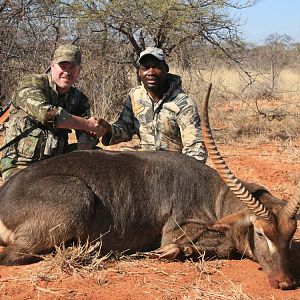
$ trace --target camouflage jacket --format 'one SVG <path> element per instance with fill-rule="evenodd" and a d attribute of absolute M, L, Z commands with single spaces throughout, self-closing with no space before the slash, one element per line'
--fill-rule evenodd
<path fill-rule="evenodd" d="M 206 161 L 207 155 L 202 138 L 200 122 L 200 118 L 196 107 L 192 100 L 183 91 L 181 87 L 181 79 L 178 75 L 168 74 L 169 85 L 170 87 L 168 91 L 158 103 L 153 103 L 145 88 L 141 85 L 131 90 L 126 100 L 124 108 L 118 120 L 112 126 L 112 135 L 110 141 L 108 136 L 103 136 L 102 143 L 105 145 L 112 145 L 117 143 L 131 140 L 136 133 L 139 136 L 141 149 L 146 151 L 161 150 L 180 151 L 197 159 L 203 162 Z"/>
<path fill-rule="evenodd" d="M 2 154 L 1 165 L 2 172 L 14 166 L 26 166 L 30 163 L 44 158 L 65 152 L 68 145 L 68 134 L 71 130 L 55 128 L 56 122 L 68 118 L 69 114 L 85 117 L 90 117 L 90 107 L 87 97 L 76 88 L 72 87 L 69 92 L 63 95 L 59 95 L 56 89 L 56 85 L 51 79 L 51 74 L 43 74 L 39 75 L 29 75 L 24 77 L 20 82 L 13 96 L 13 107 L 11 111 L 9 121 L 5 123 L 5 132 L 4 145 L 16 137 L 29 128 L 37 124 L 37 128 L 32 131 L 18 142 L 4 150 Z M 95 145 L 98 141 L 88 136 L 84 131 L 76 131 L 76 135 L 79 143 L 86 143 Z"/>

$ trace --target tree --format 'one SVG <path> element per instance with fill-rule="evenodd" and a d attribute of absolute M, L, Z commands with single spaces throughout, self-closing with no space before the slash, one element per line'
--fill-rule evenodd
<path fill-rule="evenodd" d="M 249 58 L 249 63 L 253 70 L 256 70 L 257 74 L 256 76 L 262 76 L 265 80 L 264 84 L 263 91 L 260 95 L 261 96 L 269 98 L 274 96 L 279 77 L 282 71 L 291 66 L 291 62 L 293 57 L 296 53 L 294 44 L 292 42 L 292 38 L 287 35 L 281 35 L 277 33 L 272 33 L 266 37 L 264 45 L 260 46 L 254 47 L 250 50 L 248 54 Z M 266 86 L 266 82 L 268 83 Z"/>
<path fill-rule="evenodd" d="M 267 60 L 271 66 L 269 67 L 270 73 L 270 83 L 269 92 L 271 96 L 274 91 L 276 85 L 280 74 L 289 64 L 289 56 L 288 51 L 292 43 L 292 38 L 287 35 L 282 35 L 275 33 L 268 35 L 265 41 L 267 53 Z"/>
<path fill-rule="evenodd" d="M 9 97 L 11 96 L 11 91 L 17 80 L 26 72 L 42 72 L 46 67 L 50 60 L 51 54 L 61 36 L 65 34 L 61 29 L 59 23 L 61 19 L 62 12 L 62 7 L 56 7 L 55 1 L 51 0 L 42 1 L 24 0 L 19 0 L 11 1 L 5 0 L 0 6 L 0 62 L 1 66 L 0 79 L 0 93 Z"/>
<path fill-rule="evenodd" d="M 132 61 L 134 64 L 141 51 L 147 46 L 155 46 L 161 48 L 169 55 L 174 49 L 179 47 L 183 44 L 192 44 L 196 47 L 197 46 L 206 44 L 216 48 L 235 60 L 234 53 L 244 45 L 239 36 L 239 20 L 233 16 L 233 10 L 245 8 L 254 5 L 258 0 L 237 1 L 211 0 L 167 0 L 163 1 L 159 0 L 134 0 L 113 1 L 109 0 L 97 1 L 81 1 L 75 0 L 69 2 L 69 7 L 72 17 L 80 16 L 79 22 L 90 28 L 93 33 L 99 32 L 108 34 L 112 39 L 117 40 L 121 43 L 129 43 L 133 48 Z"/>
<path fill-rule="evenodd" d="M 95 106 L 108 98 L 118 104 L 130 85 L 128 73 L 133 69 L 137 70 L 137 59 L 140 53 L 147 46 L 156 46 L 164 49 L 167 55 L 176 53 L 176 59 L 183 62 L 186 66 L 193 61 L 195 53 L 212 53 L 222 59 L 229 58 L 239 64 L 239 52 L 244 46 L 239 34 L 239 20 L 234 17 L 234 11 L 254 5 L 258 0 L 128 0 L 101 0 L 97 1 L 85 0 L 3 0 L 0 5 L 0 62 L 1 66 L 0 75 L 0 93 L 10 98 L 16 83 L 23 74 L 31 72 L 43 72 L 49 63 L 53 51 L 57 44 L 72 40 L 75 35 L 81 36 L 78 45 L 84 46 L 84 68 L 80 75 L 86 79 L 82 84 Z M 99 87 L 99 81 L 110 85 L 110 89 Z"/>

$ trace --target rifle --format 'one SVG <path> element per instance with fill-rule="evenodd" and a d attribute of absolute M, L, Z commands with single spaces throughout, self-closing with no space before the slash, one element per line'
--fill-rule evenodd
<path fill-rule="evenodd" d="M 29 128 L 16 137 L 12 140 L 0 148 L 0 152 L 8 147 L 13 144 L 17 142 L 21 139 L 28 135 L 31 132 L 38 127 L 37 125 L 33 125 L 33 126 Z M 12 102 L 11 100 L 0 112 L 0 126 L 7 120 L 8 120 Z M 76 36 L 71 42 L 72 46 L 79 38 L 79 36 Z M 50 71 L 51 67 L 51 65 L 49 65 L 47 69 L 46 68 L 45 73 L 47 73 Z"/>
<path fill-rule="evenodd" d="M 0 125 L 4 123 L 9 117 L 9 115 L 11 108 L 11 100 L 7 105 L 3 106 L 0 107 Z"/>

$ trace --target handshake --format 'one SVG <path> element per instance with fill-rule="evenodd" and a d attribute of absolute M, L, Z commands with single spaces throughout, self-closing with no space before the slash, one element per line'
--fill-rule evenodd
<path fill-rule="evenodd" d="M 91 117 L 88 119 L 86 119 L 86 126 L 87 126 L 85 130 L 87 132 L 92 136 L 96 138 L 98 138 L 102 137 L 107 134 L 111 134 L 111 126 L 108 122 L 103 119 L 99 119 L 95 117 Z"/>

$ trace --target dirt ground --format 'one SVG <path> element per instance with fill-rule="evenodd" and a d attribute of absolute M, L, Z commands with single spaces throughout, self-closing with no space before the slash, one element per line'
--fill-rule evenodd
<path fill-rule="evenodd" d="M 129 257 L 117 260 L 108 260 L 103 263 L 103 269 L 90 271 L 82 270 L 71 272 L 47 261 L 27 266 L 8 267 L 0 266 L 0 299 L 134 299 L 233 299 L 282 299 L 293 300 L 300 299 L 300 288 L 290 291 L 283 291 L 270 288 L 266 275 L 260 269 L 258 264 L 248 259 L 238 260 L 218 260 L 206 262 L 174 262 L 160 261 L 153 259 L 133 259 Z M 278 197 L 288 200 L 294 192 L 296 184 L 300 179 L 300 140 L 295 141 L 274 141 L 269 143 L 259 142 L 254 144 L 247 141 L 218 146 L 229 166 L 238 177 L 245 180 L 262 184 Z M 297 232 L 294 239 L 292 256 L 294 269 L 298 283 L 300 287 L 300 232 Z"/>

